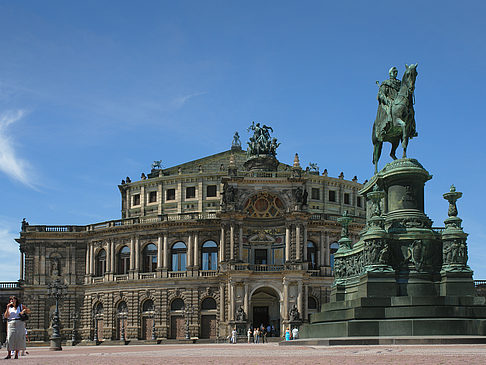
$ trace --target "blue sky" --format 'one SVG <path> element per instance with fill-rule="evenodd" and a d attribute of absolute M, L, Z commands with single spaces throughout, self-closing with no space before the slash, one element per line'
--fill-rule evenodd
<path fill-rule="evenodd" d="M 332 177 L 343 171 L 346 179 L 357 175 L 360 183 L 373 175 L 371 129 L 377 108 L 375 80 L 384 81 L 391 66 L 398 66 L 400 79 L 406 63 L 418 63 L 415 112 L 419 137 L 410 141 L 408 157 L 417 158 L 434 177 L 426 185 L 426 212 L 438 227 L 447 216 L 447 202 L 441 197 L 453 182 L 465 196 L 457 203 L 465 230 L 469 235 L 469 263 L 478 279 L 486 279 L 485 185 L 486 179 L 484 139 L 486 132 L 484 112 L 486 78 L 484 70 L 486 56 L 484 16 L 486 9 L 485 1 L 409 1 L 405 2 L 305 1 L 21 1 L 0 0 L 0 261 L 0 280 L 18 280 L 18 248 L 15 242 L 23 216 L 32 224 L 85 224 L 120 218 L 120 198 L 117 184 L 128 175 L 135 181 L 157 159 L 166 167 L 229 149 L 234 131 L 238 130 L 246 144 L 250 121 L 261 121 L 272 126 L 279 141 L 278 159 L 289 164 L 298 151 L 303 166 L 314 161 Z M 390 161 L 387 143 L 379 167 Z"/>

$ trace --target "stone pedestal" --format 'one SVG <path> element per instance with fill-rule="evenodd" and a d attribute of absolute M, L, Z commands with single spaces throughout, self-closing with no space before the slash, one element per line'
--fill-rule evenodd
<path fill-rule="evenodd" d="M 431 176 L 416 159 L 401 159 L 388 164 L 359 192 L 367 197 L 367 224 L 361 235 L 360 240 L 352 246 L 344 239 L 340 239 L 340 247 L 335 256 L 335 270 L 336 276 L 331 293 L 331 302 L 323 305 L 321 312 L 311 316 L 310 323 L 302 326 L 300 332 L 302 338 L 323 337 L 465 335 L 486 336 L 486 298 L 475 296 L 471 270 L 467 265 L 467 234 L 462 231 L 461 219 L 457 217 L 456 201 L 463 193 L 456 192 L 454 186 L 444 197 L 450 205 L 444 229 L 433 229 L 431 221 L 424 212 L 424 184 Z M 343 225 L 343 238 L 346 233 Z"/>

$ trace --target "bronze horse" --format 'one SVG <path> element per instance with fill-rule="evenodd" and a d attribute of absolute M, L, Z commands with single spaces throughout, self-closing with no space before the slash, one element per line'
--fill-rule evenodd
<path fill-rule="evenodd" d="M 400 88 L 397 95 L 390 106 L 390 111 L 391 121 L 383 120 L 383 113 L 378 112 L 373 126 L 372 137 L 372 141 L 374 146 L 373 157 L 373 163 L 375 166 L 375 173 L 378 173 L 378 163 L 381 153 L 383 142 L 390 142 L 392 145 L 390 155 L 395 161 L 397 158 L 395 153 L 399 143 L 402 142 L 403 152 L 403 158 L 407 158 L 406 153 L 409 139 L 417 136 L 415 127 L 414 110 L 413 106 L 414 102 L 414 94 L 415 82 L 417 75 L 416 69 L 418 64 L 413 64 L 409 66 L 405 64 L 406 70 L 403 76 Z"/>

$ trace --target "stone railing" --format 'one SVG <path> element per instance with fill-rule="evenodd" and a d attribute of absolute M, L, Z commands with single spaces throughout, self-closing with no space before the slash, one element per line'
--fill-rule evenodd
<path fill-rule="evenodd" d="M 21 287 L 20 283 L 17 281 L 13 282 L 0 282 L 0 290 L 5 289 L 20 289 Z"/>
<path fill-rule="evenodd" d="M 149 279 L 156 278 L 156 273 L 154 272 L 151 272 L 147 273 L 140 273 L 139 276 L 140 279 Z"/>
<path fill-rule="evenodd" d="M 104 281 L 104 277 L 93 277 L 92 280 L 93 283 L 103 283 Z"/>
<path fill-rule="evenodd" d="M 325 220 L 336 221 L 343 216 L 340 215 L 333 215 L 326 213 L 315 213 L 311 215 L 310 220 Z M 353 216 L 352 219 L 352 223 L 363 224 L 367 223 L 365 218 Z"/>
<path fill-rule="evenodd" d="M 96 223 L 85 226 L 75 226 L 71 225 L 59 226 L 31 225 L 25 226 L 25 232 L 56 232 L 63 233 L 80 232 L 102 230 L 114 227 L 126 226 L 130 225 L 152 223 L 162 222 L 179 221 L 202 220 L 217 219 L 217 212 L 206 212 L 204 213 L 193 213 L 171 214 L 161 215 L 153 217 L 136 217 L 124 219 L 114 220 Z"/>
<path fill-rule="evenodd" d="M 115 275 L 114 278 L 115 281 L 127 281 L 128 279 L 128 274 L 122 274 L 120 275 Z"/>
<path fill-rule="evenodd" d="M 168 277 L 171 278 L 179 278 L 186 277 L 187 275 L 187 271 L 170 271 L 172 272 L 168 272 Z"/>
<path fill-rule="evenodd" d="M 201 277 L 211 277 L 219 275 L 217 270 L 202 270 L 200 271 L 199 272 Z"/>

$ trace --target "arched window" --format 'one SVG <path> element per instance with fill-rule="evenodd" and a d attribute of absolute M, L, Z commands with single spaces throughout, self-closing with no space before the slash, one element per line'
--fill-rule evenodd
<path fill-rule="evenodd" d="M 216 242 L 212 241 L 206 241 L 202 246 L 201 254 L 202 256 L 202 270 L 217 270 L 217 252 L 218 250 Z"/>
<path fill-rule="evenodd" d="M 201 305 L 201 309 L 204 310 L 209 310 L 216 309 L 216 301 L 212 298 L 207 298 L 205 299 L 204 299 Z"/>
<path fill-rule="evenodd" d="M 308 241 L 307 244 L 307 258 L 308 266 L 310 270 L 316 270 L 318 265 L 317 264 L 317 250 L 315 245 L 312 241 Z"/>
<path fill-rule="evenodd" d="M 335 242 L 330 245 L 330 265 L 332 270 L 334 270 L 334 257 L 335 251 L 336 253 L 339 248 L 339 244 L 336 242 Z"/>
<path fill-rule="evenodd" d="M 105 274 L 106 270 L 106 252 L 103 248 L 97 253 L 95 261 L 95 276 L 102 276 Z"/>
<path fill-rule="evenodd" d="M 117 267 L 117 273 L 120 274 L 127 274 L 129 270 L 130 266 L 130 250 L 127 246 L 123 246 L 119 251 L 117 257 L 117 262 L 118 260 Z"/>
<path fill-rule="evenodd" d="M 98 316 L 103 314 L 103 305 L 100 301 L 95 307 L 94 309 L 94 313 L 97 317 Z"/>
<path fill-rule="evenodd" d="M 312 310 L 316 310 L 317 308 L 317 302 L 314 298 L 309 296 L 308 299 L 308 309 Z"/>
<path fill-rule="evenodd" d="M 128 307 L 125 301 L 122 301 L 118 304 L 117 309 L 117 314 L 127 314 L 128 312 Z"/>
<path fill-rule="evenodd" d="M 181 241 L 179 241 L 174 244 L 171 249 L 171 258 L 172 260 L 171 265 L 172 271 L 185 271 L 186 269 L 186 255 L 187 249 L 185 243 Z"/>
<path fill-rule="evenodd" d="M 144 301 L 142 305 L 142 312 L 153 312 L 154 310 L 154 304 L 152 300 L 150 299 L 148 299 Z"/>
<path fill-rule="evenodd" d="M 151 244 L 146 245 L 143 250 L 142 253 L 142 271 L 145 272 L 155 272 L 157 267 L 157 248 L 154 243 L 149 243 Z"/>
<path fill-rule="evenodd" d="M 180 298 L 176 298 L 176 299 L 172 301 L 171 306 L 171 311 L 174 311 L 183 310 L 184 306 L 184 301 Z"/>

